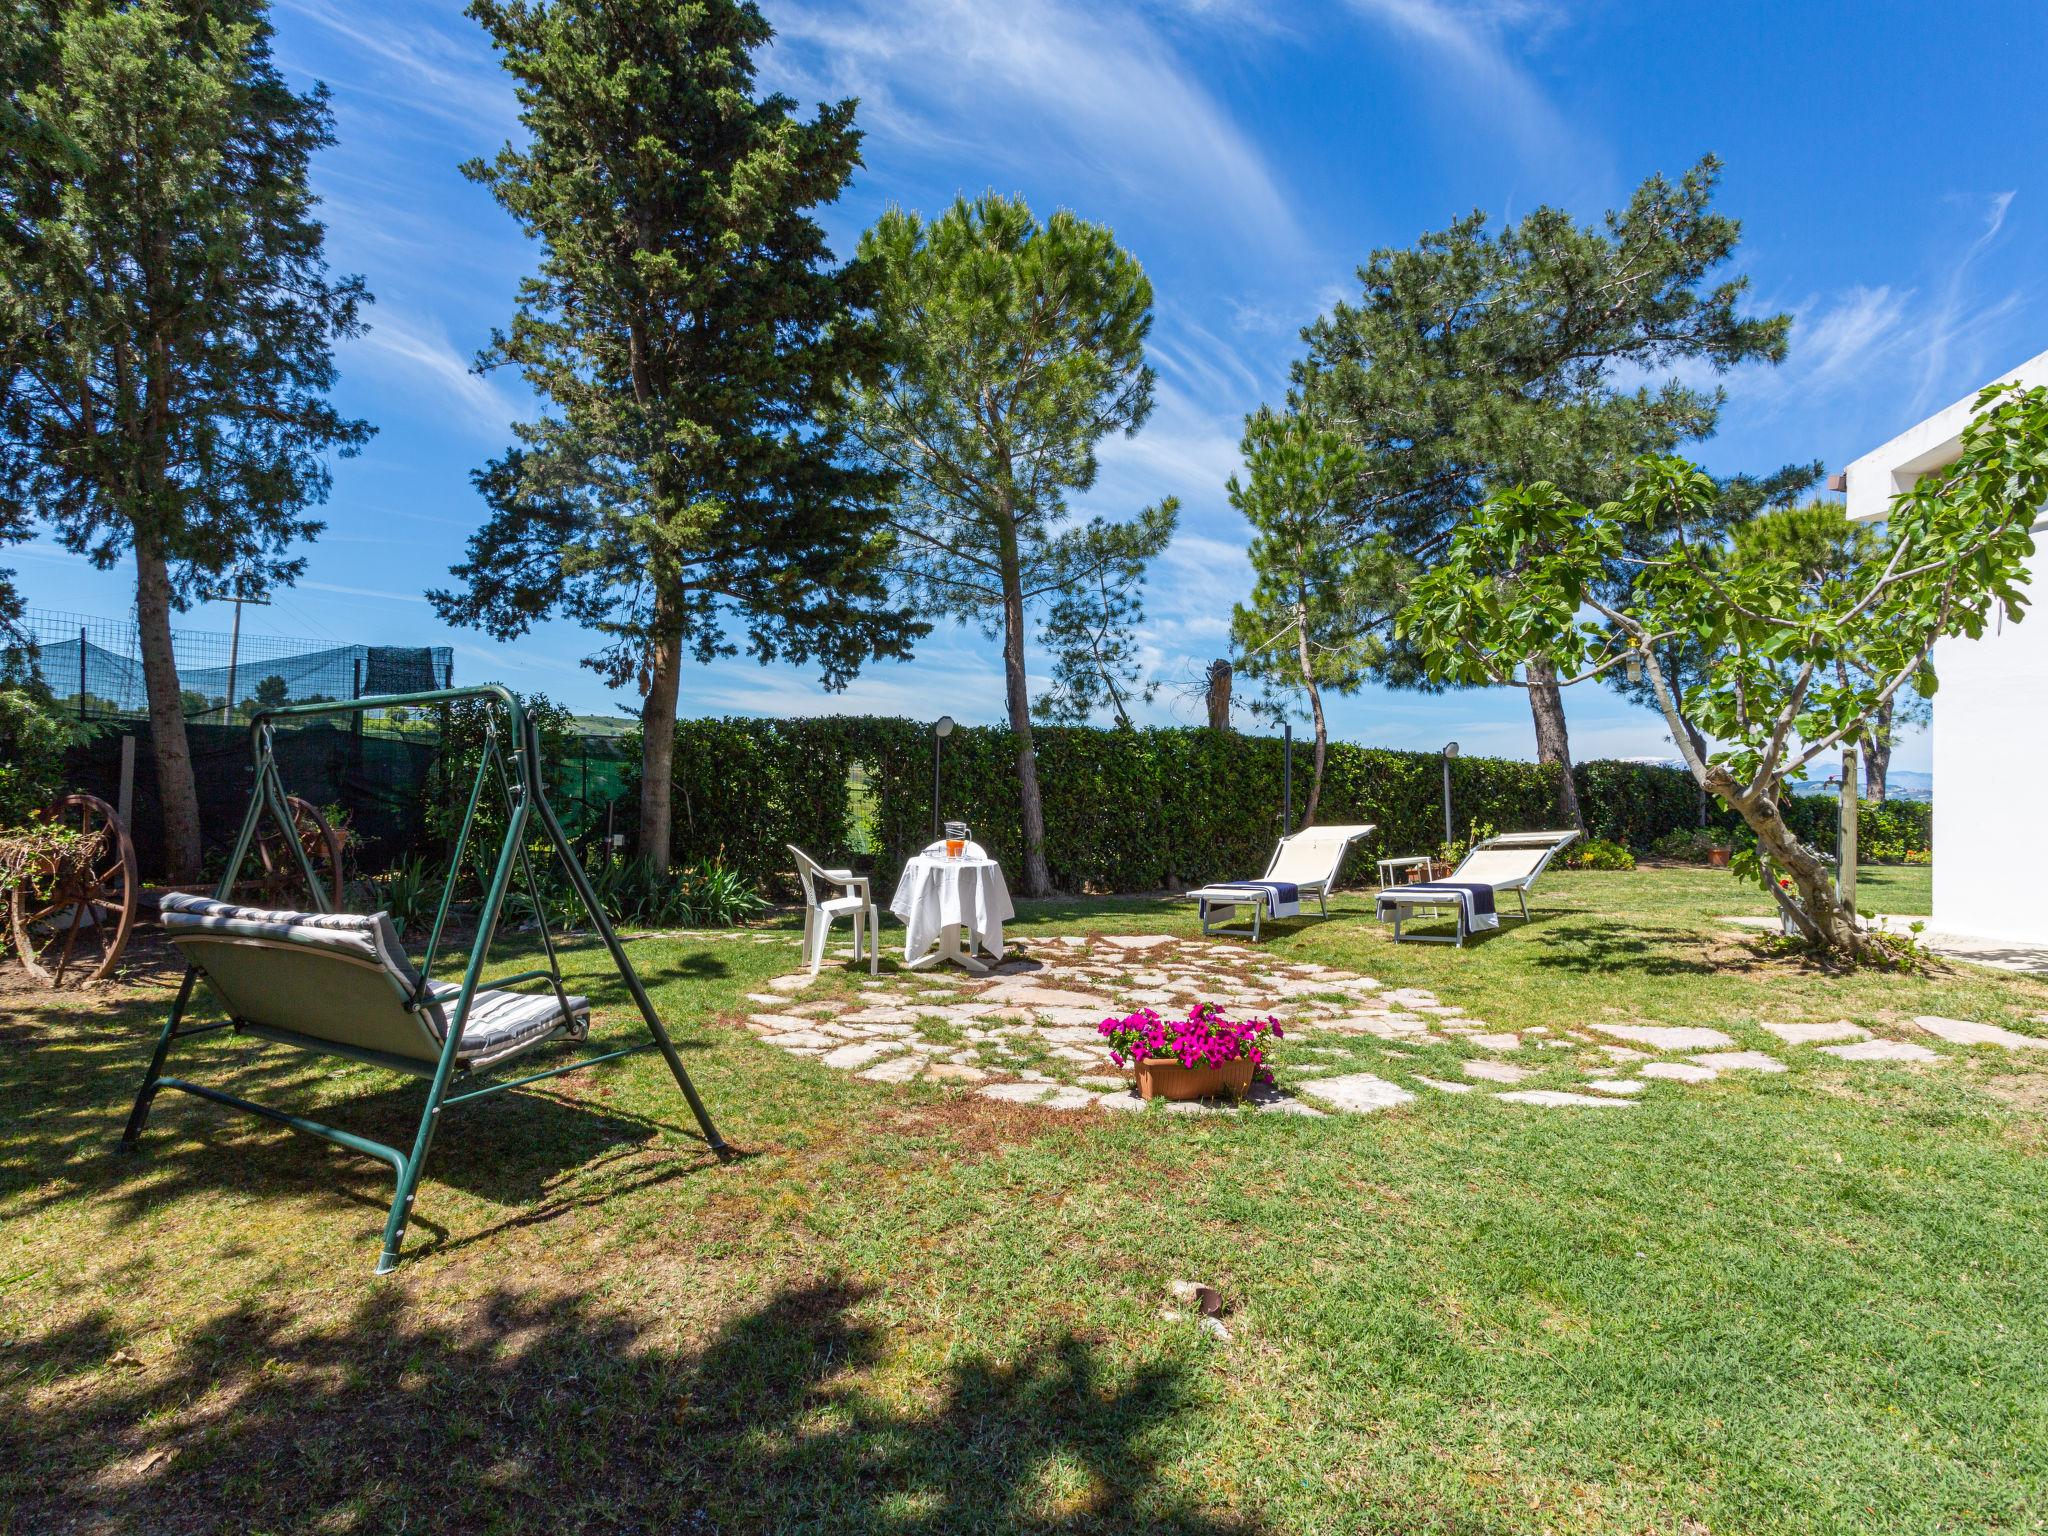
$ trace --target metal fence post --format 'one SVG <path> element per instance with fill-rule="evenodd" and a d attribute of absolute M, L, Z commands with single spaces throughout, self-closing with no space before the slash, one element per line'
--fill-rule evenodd
<path fill-rule="evenodd" d="M 1293 832 L 1292 807 L 1292 731 L 1291 722 L 1285 722 L 1283 728 L 1283 835 Z"/>
<path fill-rule="evenodd" d="M 79 691 L 78 706 L 79 718 L 83 720 L 87 719 L 87 627 L 81 626 L 79 632 L 80 657 L 79 662 Z"/>

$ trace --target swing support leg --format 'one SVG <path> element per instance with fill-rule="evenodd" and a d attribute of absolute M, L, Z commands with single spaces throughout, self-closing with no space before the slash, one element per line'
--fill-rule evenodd
<path fill-rule="evenodd" d="M 543 791 L 533 797 L 543 824 L 570 879 L 687 1102 L 710 1149 L 723 1161 L 732 1155 L 698 1095 L 676 1049 L 637 972 L 602 907 L 579 860 L 571 856 L 572 847 Z M 529 749 L 538 763 L 538 730 L 528 721 Z"/>
<path fill-rule="evenodd" d="M 188 965 L 147 1069 L 118 1146 L 122 1152 L 134 1152 L 150 1111 L 170 1048 L 179 1033 L 178 1027 L 189 1003 L 198 973 L 194 967 Z"/>

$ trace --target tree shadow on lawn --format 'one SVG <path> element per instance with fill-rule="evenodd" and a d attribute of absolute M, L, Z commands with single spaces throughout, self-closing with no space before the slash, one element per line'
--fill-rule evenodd
<path fill-rule="evenodd" d="M 166 1002 L 140 998 L 107 1010 L 104 1035 L 63 1027 L 63 1005 L 28 1012 L 17 1037 L 0 1044 L 0 1108 L 10 1129 L 0 1143 L 0 1198 L 21 1215 L 80 1198 L 105 1205 L 115 1226 L 127 1226 L 191 1198 L 214 1199 L 228 1191 L 301 1204 L 309 1221 L 340 1220 L 380 1227 L 392 1195 L 392 1175 L 385 1165 L 167 1088 L 157 1095 L 135 1157 L 115 1151 Z M 664 1113 L 654 1117 L 608 1106 L 610 1063 L 539 1088 L 516 1090 L 445 1111 L 412 1220 L 425 1245 L 464 1246 L 502 1227 L 548 1221 L 619 1187 L 599 1174 L 609 1163 L 632 1159 L 637 1188 L 713 1165 L 680 1092 L 659 1072 Z M 168 1072 L 409 1149 L 425 1102 L 425 1084 L 281 1047 L 216 1033 L 173 1051 Z M 434 1219 L 435 1187 L 457 1189 L 515 1212 L 499 1225 L 453 1239 Z M 526 1058 L 507 1075 L 569 1061 L 574 1049 L 563 1045 Z M 614 1018 L 606 1039 L 628 1036 L 627 1020 Z M 703 1043 L 677 1040 L 681 1051 L 704 1050 Z"/>
<path fill-rule="evenodd" d="M 1003 1359 L 964 1358 L 908 1403 L 857 1378 L 891 1354 L 887 1335 L 855 1314 L 863 1293 L 831 1281 L 783 1291 L 727 1322 L 700 1350 L 665 1344 L 650 1323 L 585 1295 L 485 1295 L 453 1312 L 415 1304 L 401 1285 L 373 1287 L 338 1321 L 300 1321 L 286 1306 L 242 1303 L 178 1333 L 161 1359 L 135 1359 L 115 1318 L 99 1313 L 27 1344 L 7 1392 L 41 1387 L 37 1411 L 0 1414 L 0 1505 L 16 1528 L 52 1534 L 93 1531 L 462 1530 L 886 1531 L 902 1536 L 945 1536 L 964 1531 L 1148 1532 L 1250 1536 L 1257 1522 L 1209 1511 L 1160 1478 L 1157 1446 L 1198 1400 L 1186 1367 L 1164 1361 L 1109 1369 L 1084 1338 L 1062 1332 Z"/>
<path fill-rule="evenodd" d="M 1767 968 L 1768 958 L 1752 949 L 1745 949 L 1739 957 L 1700 958 L 1698 953 L 1708 937 L 1694 929 L 1619 919 L 1573 919 L 1550 926 L 1542 935 L 1532 962 L 1539 967 L 1561 969 L 1587 974 L 1622 972 L 1651 977 L 1694 976 L 1754 972 Z"/>

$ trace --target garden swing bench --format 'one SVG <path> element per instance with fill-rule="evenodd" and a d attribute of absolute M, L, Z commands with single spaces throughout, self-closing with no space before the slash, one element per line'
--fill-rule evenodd
<path fill-rule="evenodd" d="M 509 689 L 494 685 L 269 708 L 251 720 L 256 783 L 231 857 L 214 898 L 168 895 L 161 902 L 164 925 L 188 964 L 122 1136 L 122 1150 L 134 1151 L 156 1094 L 167 1087 L 264 1118 L 390 1163 L 397 1177 L 376 1273 L 394 1269 L 419 1180 L 443 1109 L 648 1049 L 660 1049 L 709 1146 L 722 1160 L 729 1155 L 545 794 L 537 728 Z M 414 967 L 388 914 L 335 914 L 296 837 L 283 839 L 298 853 L 317 912 L 271 911 L 232 905 L 227 899 L 266 815 L 286 830 L 293 826 L 274 750 L 273 722 L 285 719 L 462 703 L 486 704 L 483 749 L 421 963 Z M 402 1071 L 430 1080 L 411 1152 L 162 1072 L 174 1041 L 220 1030 Z M 535 817 L 646 1023 L 651 1039 L 481 1087 L 465 1085 L 549 1042 L 587 1038 L 589 1000 L 568 993 L 544 914 L 539 922 L 546 967 L 483 981 L 488 952 L 515 876 L 522 877 L 536 914 L 543 910 L 527 833 Z M 505 826 L 460 984 L 432 980 L 432 971 L 485 787 L 494 777 L 504 799 Z M 219 1023 L 182 1024 L 196 981 L 203 977 L 229 1016 Z M 545 993 L 512 990 L 544 980 Z"/>

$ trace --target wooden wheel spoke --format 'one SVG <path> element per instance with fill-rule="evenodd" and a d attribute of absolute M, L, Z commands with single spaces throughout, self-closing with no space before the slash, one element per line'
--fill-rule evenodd
<path fill-rule="evenodd" d="M 111 974 L 123 951 L 134 920 L 138 894 L 134 847 L 112 806 L 90 794 L 65 795 L 42 810 L 42 823 L 73 832 L 79 843 L 65 855 L 47 860 L 42 874 L 57 888 L 45 896 L 19 886 L 10 900 L 10 917 L 25 969 L 47 984 L 60 985 L 68 972 L 94 981 Z M 54 961 L 54 972 L 44 968 L 43 960 Z M 90 944 L 80 942 L 89 927 Z"/>

